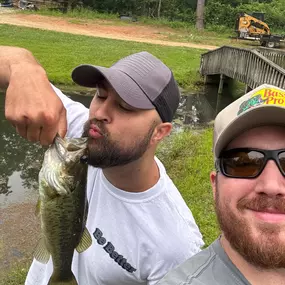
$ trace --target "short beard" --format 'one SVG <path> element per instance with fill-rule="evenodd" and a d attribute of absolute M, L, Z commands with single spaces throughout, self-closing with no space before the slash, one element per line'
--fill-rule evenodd
<path fill-rule="evenodd" d="M 285 268 L 285 244 L 280 240 L 279 236 L 281 227 L 273 224 L 261 225 L 259 227 L 260 234 L 258 239 L 252 235 L 250 223 L 242 218 L 235 215 L 226 205 L 229 205 L 229 201 L 220 201 L 220 198 L 218 188 L 218 183 L 216 183 L 216 194 L 215 205 L 217 217 L 221 230 L 229 243 L 246 261 L 259 268 L 268 269 Z M 245 208 L 249 208 L 257 210 L 262 210 L 269 206 L 271 206 L 284 212 L 285 208 L 285 203 L 284 198 L 270 198 L 264 195 L 261 195 L 256 198 L 251 200 L 243 198 L 238 202 L 237 207 L 238 211 L 242 212 Z"/>
<path fill-rule="evenodd" d="M 149 129 L 148 133 L 143 136 L 138 138 L 134 138 L 130 136 L 130 141 L 133 141 L 132 145 L 124 148 L 120 146 L 120 142 L 112 140 L 102 122 L 95 119 L 85 122 L 83 136 L 88 137 L 88 133 L 91 122 L 99 127 L 102 134 L 101 138 L 96 139 L 96 143 L 93 138 L 89 138 L 88 144 L 89 156 L 88 160 L 88 164 L 94 167 L 103 168 L 101 169 L 108 168 L 118 166 L 122 166 L 128 164 L 141 158 L 148 148 L 154 130 L 157 125 L 157 122 L 153 122 Z"/>

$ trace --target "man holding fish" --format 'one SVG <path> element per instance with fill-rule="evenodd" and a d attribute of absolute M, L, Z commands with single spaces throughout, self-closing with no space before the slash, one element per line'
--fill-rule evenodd
<path fill-rule="evenodd" d="M 84 214 L 80 219 L 83 223 L 79 238 L 84 240 L 74 244 L 75 249 L 71 268 L 76 280 L 73 280 L 61 261 L 55 269 L 55 255 L 64 260 L 64 252 L 52 254 L 47 244 L 62 243 L 66 238 L 61 234 L 57 241 L 53 241 L 55 234 L 45 238 L 44 247 L 38 246 L 35 257 L 27 277 L 26 285 L 66 284 L 93 285 L 156 284 L 168 271 L 199 251 L 203 244 L 202 237 L 191 213 L 176 187 L 168 176 L 163 165 L 155 156 L 156 145 L 171 133 L 173 116 L 178 106 L 180 94 L 171 70 L 157 58 L 147 52 L 135 53 L 120 60 L 109 68 L 90 65 L 80 65 L 73 70 L 72 79 L 79 85 L 96 88 L 96 92 L 88 110 L 81 104 L 70 99 L 49 83 L 46 73 L 29 51 L 20 48 L 0 47 L 0 86 L 6 87 L 5 115 L 21 136 L 32 142 L 39 142 L 43 145 L 57 145 L 57 155 L 62 159 L 64 155 L 77 149 L 79 144 L 73 141 L 73 147 L 64 146 L 61 137 L 74 138 L 87 137 L 87 159 L 88 167 L 86 193 L 88 204 L 88 214 L 85 222 Z M 60 188 L 56 179 L 50 178 L 57 175 L 47 171 L 44 182 L 40 187 L 52 185 Z M 44 188 L 49 200 L 54 198 L 59 199 L 57 195 Z M 75 180 L 70 185 L 76 184 L 76 173 L 73 168 L 67 170 Z M 45 206 L 40 205 L 42 223 Z M 76 164 L 85 164 L 77 158 Z M 51 227 L 64 227 L 65 223 Z M 53 257 L 47 260 L 48 252 Z M 62 250 L 63 246 L 58 246 L 58 251 Z"/>

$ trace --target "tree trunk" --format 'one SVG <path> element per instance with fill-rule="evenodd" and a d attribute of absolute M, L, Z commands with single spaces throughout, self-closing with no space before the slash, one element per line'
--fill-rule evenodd
<path fill-rule="evenodd" d="M 204 12 L 205 4 L 205 0 L 197 0 L 197 4 L 196 17 L 196 28 L 199 30 L 204 30 Z"/>
<path fill-rule="evenodd" d="M 160 18 L 161 4 L 162 0 L 159 0 L 158 6 L 158 10 L 157 17 Z"/>

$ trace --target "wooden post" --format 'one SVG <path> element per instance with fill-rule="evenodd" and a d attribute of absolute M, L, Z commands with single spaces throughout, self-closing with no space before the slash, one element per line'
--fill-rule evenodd
<path fill-rule="evenodd" d="M 245 87 L 245 94 L 251 91 L 253 89 L 247 85 Z"/>
<path fill-rule="evenodd" d="M 220 80 L 219 85 L 217 98 L 216 109 L 215 114 L 216 112 L 216 116 L 218 114 L 220 107 L 220 105 L 222 97 L 223 88 L 225 77 L 222 73 L 220 76 Z"/>
<path fill-rule="evenodd" d="M 192 118 L 191 114 L 188 114 L 191 112 L 193 103 L 193 98 L 191 94 L 189 94 L 186 99 L 185 113 L 186 113 L 184 117 L 184 124 L 187 125 L 191 123 L 192 122 Z"/>

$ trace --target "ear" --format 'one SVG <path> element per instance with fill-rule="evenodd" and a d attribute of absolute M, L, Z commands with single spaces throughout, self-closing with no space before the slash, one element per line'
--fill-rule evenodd
<path fill-rule="evenodd" d="M 217 181 L 218 177 L 217 179 L 217 172 L 215 171 L 211 171 L 210 176 L 210 180 L 212 188 L 214 200 L 216 199 L 216 192 L 217 188 L 216 190 Z"/>
<path fill-rule="evenodd" d="M 160 142 L 164 137 L 168 136 L 171 132 L 172 128 L 172 124 L 170 123 L 161 123 L 157 125 L 154 130 L 151 141 L 152 141 L 153 144 L 156 144 Z"/>

